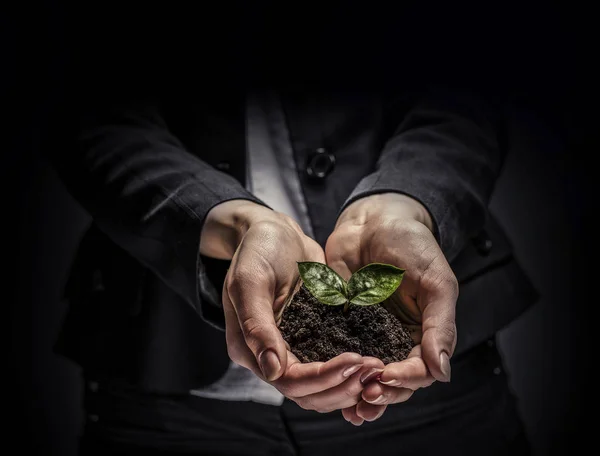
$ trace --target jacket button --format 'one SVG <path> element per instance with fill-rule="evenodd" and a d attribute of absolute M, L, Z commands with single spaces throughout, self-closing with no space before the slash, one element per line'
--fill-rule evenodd
<path fill-rule="evenodd" d="M 482 231 L 480 234 L 473 239 L 473 244 L 477 251 L 480 255 L 485 256 L 489 255 L 493 247 L 493 243 L 486 232 Z"/>
<path fill-rule="evenodd" d="M 319 148 L 308 157 L 306 169 L 306 173 L 310 178 L 319 179 L 323 179 L 332 172 L 335 164 L 335 156 L 324 148 Z"/>

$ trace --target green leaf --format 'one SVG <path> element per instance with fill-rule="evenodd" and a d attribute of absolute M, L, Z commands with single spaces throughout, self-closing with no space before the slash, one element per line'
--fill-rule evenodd
<path fill-rule="evenodd" d="M 361 305 L 370 305 L 379 303 L 387 299 L 394 293 L 401 283 L 405 270 L 396 267 L 388 264 L 376 263 L 372 263 L 360 269 L 354 273 L 348 282 L 348 299 L 352 304 Z"/>
<path fill-rule="evenodd" d="M 326 265 L 318 262 L 298 262 L 299 271 L 304 284 L 314 297 L 324 304 L 329 305 L 341 305 L 347 303 L 346 292 L 346 282 L 334 271 Z"/>

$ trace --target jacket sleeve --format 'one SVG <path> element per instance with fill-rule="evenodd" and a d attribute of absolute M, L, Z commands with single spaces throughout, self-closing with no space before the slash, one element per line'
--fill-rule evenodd
<path fill-rule="evenodd" d="M 99 228 L 123 249 L 153 272 L 192 306 L 204 318 L 203 307 L 207 302 L 218 305 L 218 294 L 206 277 L 199 249 L 201 231 L 207 213 L 216 205 L 229 200 L 244 199 L 263 204 L 250 193 L 234 178 L 215 169 L 187 151 L 180 141 L 169 131 L 155 103 L 135 103 L 94 106 L 93 112 L 80 115 L 76 126 L 57 143 L 52 145 L 49 158 L 69 191 L 90 214 Z"/>
<path fill-rule="evenodd" d="M 394 133 L 385 144 L 374 172 L 361 180 L 344 205 L 345 207 L 357 199 L 376 193 L 395 192 L 406 194 L 421 202 L 430 212 L 434 225 L 434 233 L 444 253 L 449 261 L 456 257 L 469 238 L 479 233 L 486 221 L 488 203 L 496 180 L 500 173 L 504 159 L 502 111 L 489 99 L 471 92 L 442 90 L 434 88 L 423 92 L 404 113 L 401 121 L 396 121 Z"/>

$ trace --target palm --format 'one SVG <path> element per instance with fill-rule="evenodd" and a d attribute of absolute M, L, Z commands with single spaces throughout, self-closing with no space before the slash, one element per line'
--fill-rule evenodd
<path fill-rule="evenodd" d="M 344 410 L 344 416 L 351 421 L 369 417 L 374 419 L 382 414 L 386 404 L 406 401 L 415 389 L 430 385 L 435 378 L 449 381 L 449 370 L 442 371 L 441 349 L 451 356 L 456 340 L 454 321 L 454 306 L 457 294 L 457 287 L 455 278 L 430 230 L 420 222 L 387 217 L 366 217 L 366 224 L 340 223 L 330 237 L 326 247 L 327 263 L 346 279 L 355 271 L 366 264 L 374 262 L 388 263 L 406 270 L 403 281 L 396 293 L 382 304 L 408 326 L 415 345 L 407 360 L 387 365 L 381 375 L 381 380 L 397 382 L 382 384 L 376 381 L 366 385 L 362 396 L 364 400 L 355 407 Z M 386 397 L 385 402 L 368 402 L 382 396 Z"/>
<path fill-rule="evenodd" d="M 403 296 L 404 291 L 399 289 L 398 291 L 382 304 L 389 312 L 396 316 L 409 331 L 414 343 L 417 344 L 421 342 L 422 334 L 421 313 L 416 304 L 415 299 L 409 296 Z"/>
<path fill-rule="evenodd" d="M 423 232 L 416 236 L 414 231 L 409 231 L 404 235 L 394 224 L 390 224 L 385 228 L 380 228 L 372 230 L 365 230 L 368 235 L 362 238 L 358 244 L 364 246 L 363 251 L 353 250 L 347 247 L 358 243 L 348 242 L 348 235 L 341 229 L 329 239 L 327 247 L 327 262 L 346 279 L 354 272 L 367 264 L 377 262 L 391 264 L 406 270 L 402 283 L 394 295 L 384 302 L 383 306 L 396 316 L 411 330 L 411 334 L 416 343 L 420 342 L 422 331 L 421 327 L 423 310 L 422 306 L 425 301 L 422 297 L 426 293 L 421 286 L 423 273 L 427 268 L 429 260 L 423 254 L 430 241 L 431 232 Z"/>

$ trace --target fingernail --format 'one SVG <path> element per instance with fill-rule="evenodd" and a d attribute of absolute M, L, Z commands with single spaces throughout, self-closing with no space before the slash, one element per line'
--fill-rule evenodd
<path fill-rule="evenodd" d="M 344 377 L 348 377 L 355 373 L 356 372 L 364 365 L 362 364 L 357 364 L 348 368 L 343 371 L 343 375 Z"/>
<path fill-rule="evenodd" d="M 380 383 L 389 386 L 399 386 L 403 383 L 402 382 L 395 379 L 391 379 L 393 380 L 385 381 L 379 380 Z"/>
<path fill-rule="evenodd" d="M 448 382 L 450 381 L 451 377 L 451 368 L 448 354 L 444 351 L 442 351 L 440 355 L 440 365 L 441 371 L 444 377 L 443 381 Z"/>
<path fill-rule="evenodd" d="M 383 369 L 372 368 L 367 371 L 366 371 L 362 374 L 360 380 L 362 384 L 366 383 L 371 380 L 376 376 L 383 372 Z"/>
<path fill-rule="evenodd" d="M 259 365 L 264 377 L 269 381 L 274 380 L 277 376 L 278 373 L 281 368 L 281 364 L 278 357 L 274 351 L 269 348 L 261 353 L 259 360 Z"/>
<path fill-rule="evenodd" d="M 385 398 L 383 394 L 372 401 L 366 401 L 371 404 L 378 405 L 382 404 L 385 402 Z"/>

